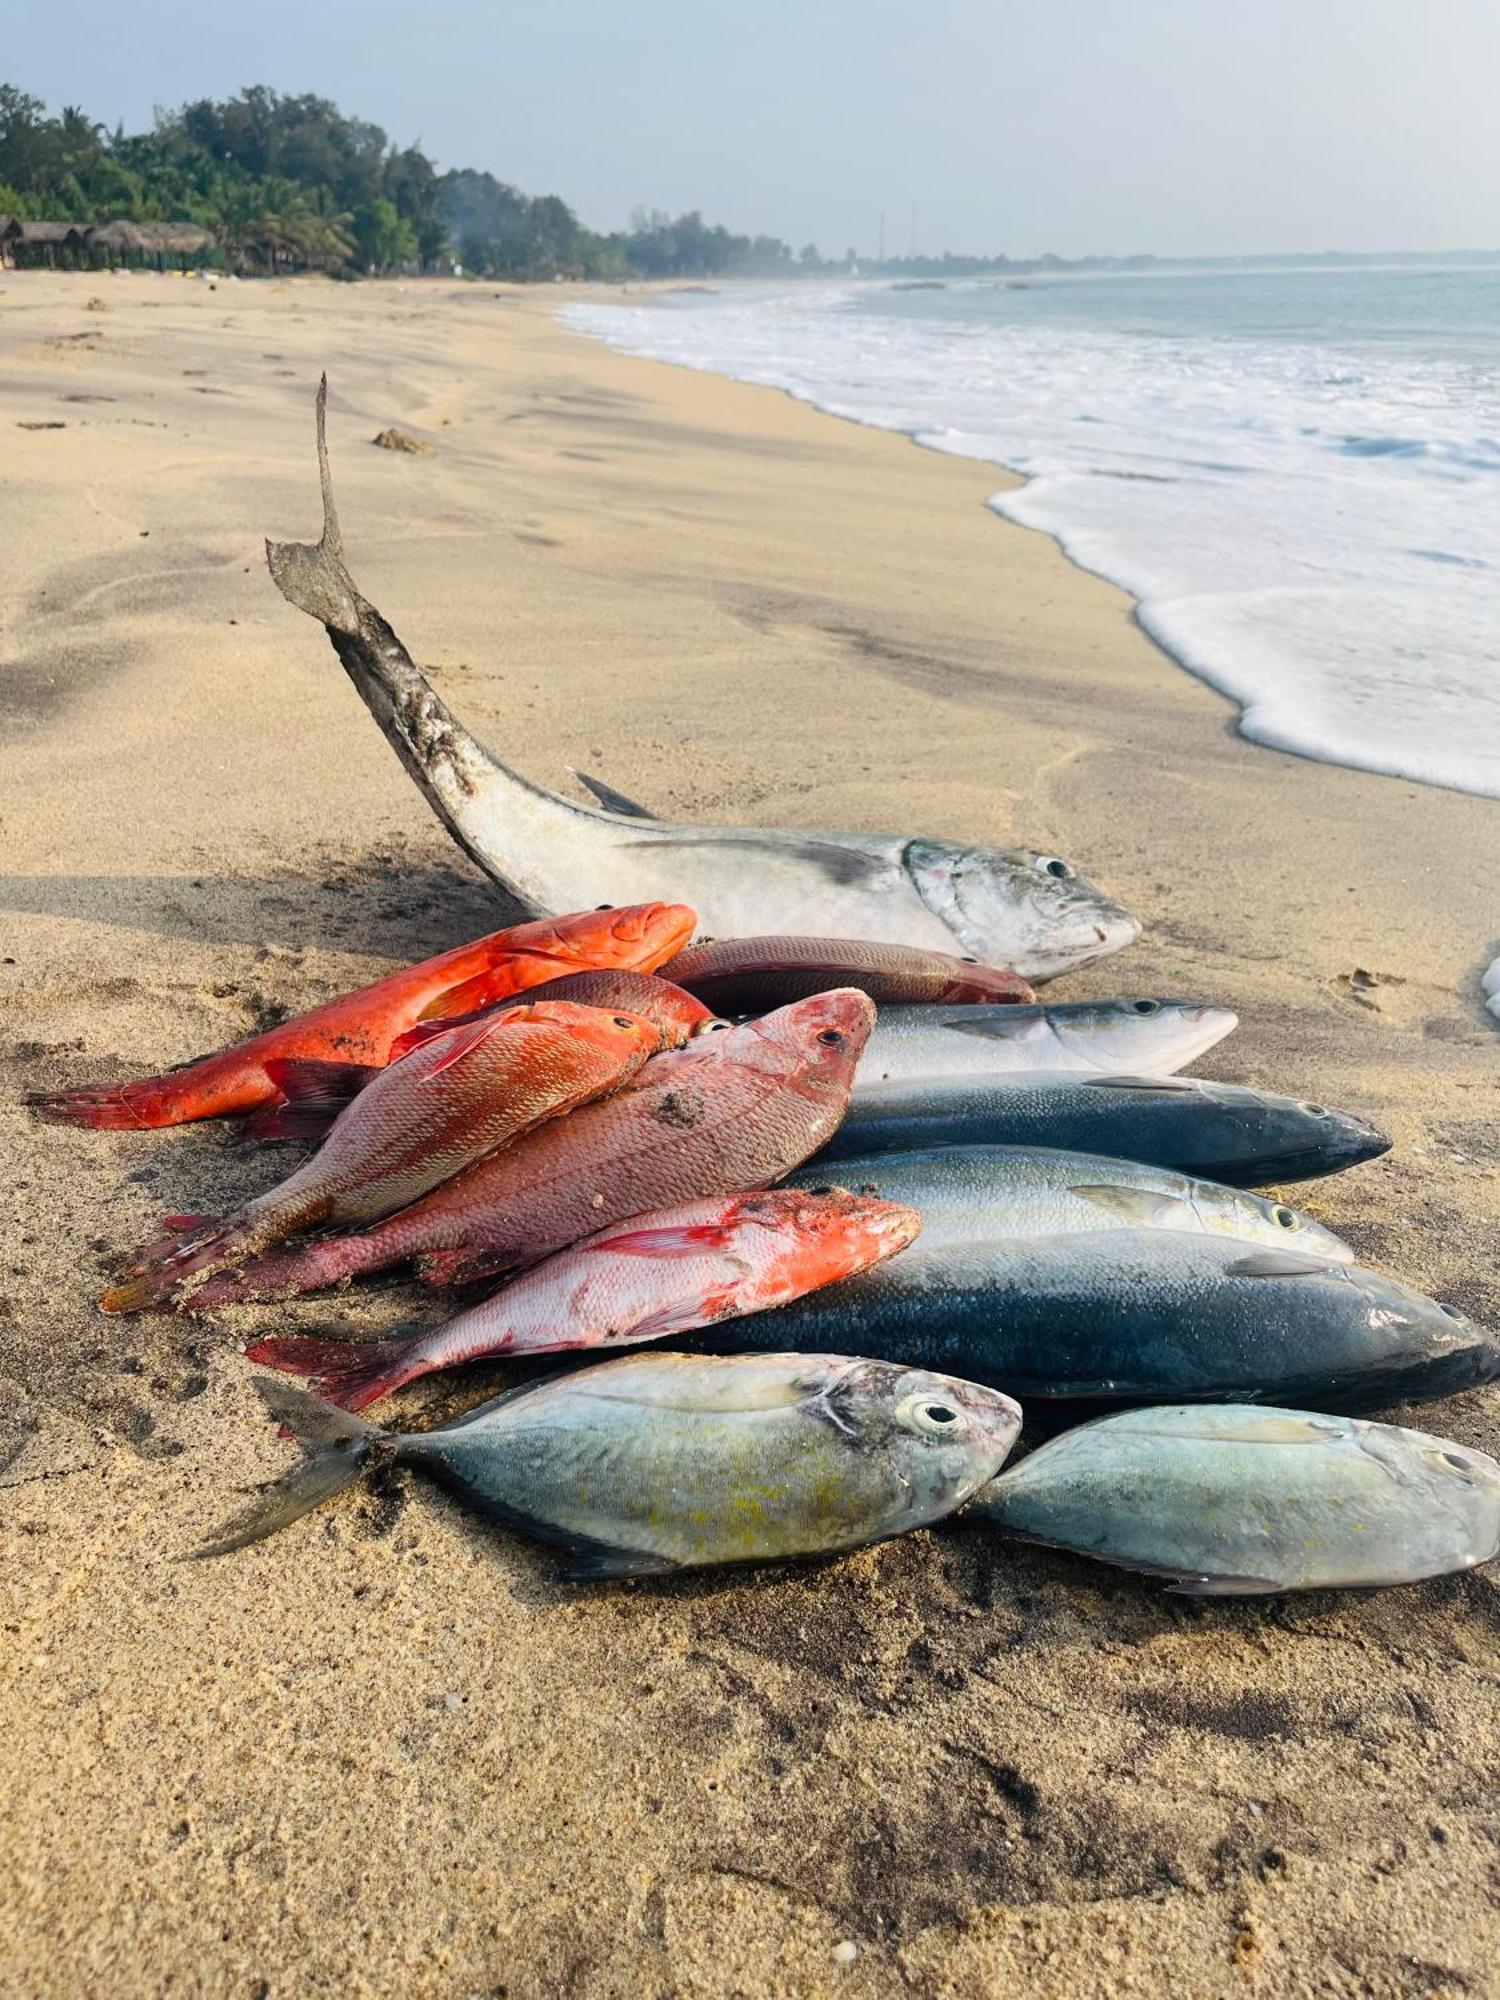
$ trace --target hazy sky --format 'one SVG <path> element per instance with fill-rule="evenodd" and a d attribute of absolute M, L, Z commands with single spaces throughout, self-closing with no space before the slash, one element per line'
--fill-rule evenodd
<path fill-rule="evenodd" d="M 634 206 L 695 207 L 733 227 L 872 252 L 882 208 L 891 250 L 907 248 L 914 203 L 920 246 L 1036 254 L 1500 246 L 1500 0 L 732 0 L 258 0 L 242 7 L 223 0 L 0 0 L 0 79 L 136 129 L 154 107 L 259 82 L 326 95 L 449 165 L 482 166 L 532 192 L 559 192 L 595 227 L 622 225 Z"/>

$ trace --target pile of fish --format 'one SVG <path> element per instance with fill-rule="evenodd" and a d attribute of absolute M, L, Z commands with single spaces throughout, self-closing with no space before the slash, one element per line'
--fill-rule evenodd
<path fill-rule="evenodd" d="M 487 1284 L 422 1332 L 356 1342 L 301 1325 L 252 1342 L 249 1359 L 309 1386 L 257 1377 L 267 1407 L 304 1445 L 302 1462 L 221 1530 L 203 1554 L 238 1548 L 280 1528 L 385 1463 L 425 1470 L 513 1527 L 566 1549 L 573 1577 L 618 1577 L 848 1550 L 969 1510 L 1001 1531 L 1220 1594 L 1401 1582 L 1479 1564 L 1500 1552 L 1500 1466 L 1478 1452 L 1361 1413 L 1445 1396 L 1500 1375 L 1500 1341 L 1456 1312 L 1369 1268 L 1330 1230 L 1263 1190 L 1349 1169 L 1389 1148 L 1374 1125 L 1322 1104 L 1178 1074 L 1238 1025 L 1227 1009 L 1165 998 L 1043 1003 L 1033 988 L 1133 940 L 1136 921 L 1058 858 L 911 837 L 670 827 L 593 779 L 599 811 L 554 797 L 486 755 L 446 709 L 343 566 L 319 401 L 325 524 L 317 547 L 271 546 L 271 571 L 289 600 L 315 615 L 399 754 L 464 849 L 534 911 L 629 895 L 642 900 L 524 922 L 361 989 L 217 1055 L 153 1078 L 39 1098 L 43 1116 L 126 1131 L 232 1116 L 251 1141 L 311 1146 L 292 1171 L 228 1215 L 169 1217 L 100 1301 L 105 1313 L 194 1311 L 301 1297 L 399 1265 L 433 1289 Z M 419 1431 L 380 1428 L 360 1413 L 421 1377 L 485 1357 L 599 1354 L 670 1339 L 688 1351 L 647 1349 L 523 1383 L 450 1423 Z M 1008 1470 L 1024 1407 L 1050 1437 Z"/>

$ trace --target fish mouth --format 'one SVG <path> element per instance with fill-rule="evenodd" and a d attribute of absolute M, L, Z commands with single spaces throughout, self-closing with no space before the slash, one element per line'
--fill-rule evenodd
<path fill-rule="evenodd" d="M 1179 1018 L 1191 1031 L 1185 1039 L 1187 1052 L 1178 1057 L 1179 1064 L 1185 1064 L 1194 1061 L 1237 1029 L 1240 1017 L 1231 1010 L 1211 1005 L 1183 1008 Z"/>
<path fill-rule="evenodd" d="M 1280 1152 L 1263 1154 L 1248 1163 L 1228 1164 L 1216 1169 L 1212 1177 L 1227 1184 L 1253 1188 L 1329 1176 L 1367 1162 L 1390 1151 L 1394 1141 L 1376 1127 L 1351 1118 L 1333 1134 Z"/>
<path fill-rule="evenodd" d="M 1142 923 L 1120 904 L 1104 902 L 1079 907 L 1067 918 L 1051 922 L 1040 912 L 1037 919 L 1037 942 L 1034 949 L 1019 955 L 1015 969 L 1038 985 L 1113 955 L 1134 943 L 1142 933 Z"/>

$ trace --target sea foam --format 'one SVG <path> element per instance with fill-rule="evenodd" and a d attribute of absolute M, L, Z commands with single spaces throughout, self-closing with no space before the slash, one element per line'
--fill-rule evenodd
<path fill-rule="evenodd" d="M 1121 584 L 1138 599 L 1140 623 L 1171 655 L 1239 704 L 1244 734 L 1283 751 L 1489 795 L 1500 795 L 1500 349 L 1471 319 L 1460 336 L 1414 312 L 1398 332 L 1363 322 L 1357 287 L 1341 325 L 1308 338 L 1290 308 L 1267 330 L 1236 332 L 1236 294 L 1220 285 L 1221 308 L 1185 314 L 1186 331 L 1170 330 L 1171 291 L 1145 316 L 1124 311 L 1110 286 L 1056 285 L 1042 303 L 986 283 L 909 296 L 878 284 L 731 292 L 638 306 L 580 305 L 568 313 L 573 325 L 634 351 L 785 389 L 838 415 L 902 432 L 943 451 L 1014 468 L 1028 483 L 991 501 L 998 514 L 1052 534 L 1075 561 Z"/>

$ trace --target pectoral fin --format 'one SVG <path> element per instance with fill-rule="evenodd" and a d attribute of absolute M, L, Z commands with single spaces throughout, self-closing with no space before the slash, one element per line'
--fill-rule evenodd
<path fill-rule="evenodd" d="M 1294 1251 L 1268 1248 L 1255 1251 L 1225 1266 L 1226 1274 L 1246 1277 L 1345 1276 L 1344 1267 Z"/>
<path fill-rule="evenodd" d="M 1178 1197 L 1112 1184 L 1083 1184 L 1069 1187 L 1068 1192 L 1078 1198 L 1138 1226 L 1156 1228 L 1191 1225 L 1192 1210 L 1190 1204 Z"/>
<path fill-rule="evenodd" d="M 573 767 L 567 767 L 574 778 L 588 790 L 605 810 L 621 816 L 654 821 L 659 817 L 640 804 L 603 781 Z"/>

